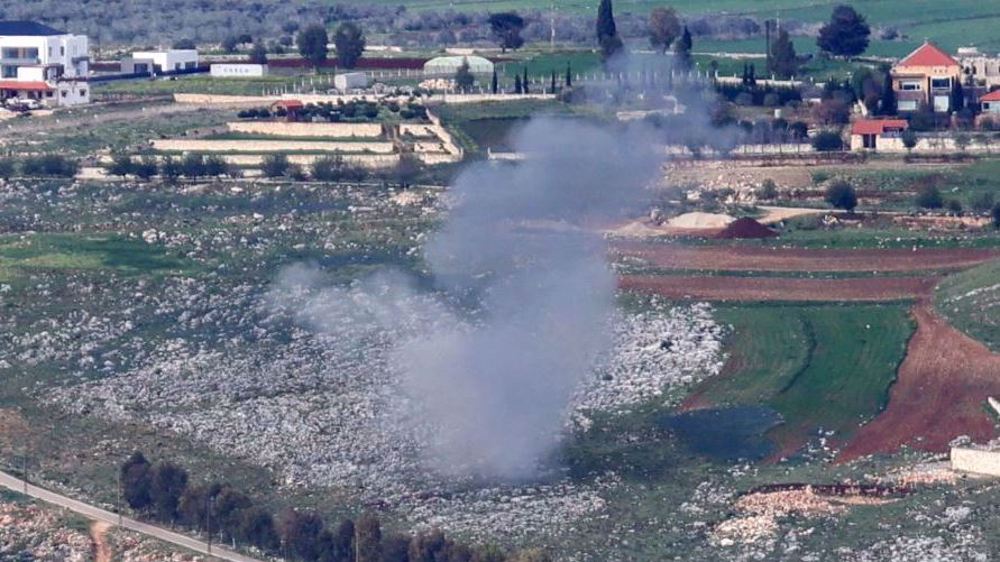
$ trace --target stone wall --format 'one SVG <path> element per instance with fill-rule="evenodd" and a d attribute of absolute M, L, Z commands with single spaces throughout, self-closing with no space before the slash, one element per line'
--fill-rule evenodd
<path fill-rule="evenodd" d="M 183 104 L 216 105 L 244 105 L 265 106 L 279 100 L 279 97 L 248 96 L 176 93 L 174 97 L 175 102 Z"/>
<path fill-rule="evenodd" d="M 371 169 L 391 168 L 399 162 L 399 156 L 395 154 L 388 154 L 384 155 L 342 155 L 344 162 Z M 240 166 L 259 167 L 262 163 L 263 155 L 246 155 L 229 154 L 221 156 L 228 163 Z M 288 156 L 289 163 L 306 167 L 310 166 L 318 159 L 327 155 L 297 155 L 293 154 Z"/>
<path fill-rule="evenodd" d="M 290 137 L 329 137 L 346 138 L 350 137 L 369 138 L 379 138 L 382 134 L 382 125 L 375 123 L 307 123 L 256 121 L 234 122 L 227 123 L 227 127 L 230 131 L 243 133 Z"/>
<path fill-rule="evenodd" d="M 953 447 L 951 450 L 951 462 L 953 470 L 1000 477 L 1000 450 L 991 450 L 977 449 L 962 447 Z"/>
<path fill-rule="evenodd" d="M 353 142 L 319 141 L 263 140 L 203 140 L 181 139 L 157 139 L 151 141 L 152 147 L 160 151 L 249 153 L 270 152 L 333 152 L 354 153 L 369 152 L 381 154 L 388 154 L 393 152 L 393 144 L 388 142 L 369 142 L 365 141 Z"/>

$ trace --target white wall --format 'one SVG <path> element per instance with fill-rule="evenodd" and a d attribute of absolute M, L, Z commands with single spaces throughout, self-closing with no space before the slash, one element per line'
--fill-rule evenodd
<path fill-rule="evenodd" d="M 214 77 L 262 77 L 268 74 L 268 66 L 259 64 L 227 64 L 218 63 L 210 65 L 210 75 Z"/>
<path fill-rule="evenodd" d="M 165 51 L 139 51 L 132 53 L 132 58 L 136 60 L 152 60 L 154 65 L 159 66 L 158 72 L 166 72 L 197 67 L 198 63 L 198 54 L 197 50 L 189 49 L 174 49 Z"/>

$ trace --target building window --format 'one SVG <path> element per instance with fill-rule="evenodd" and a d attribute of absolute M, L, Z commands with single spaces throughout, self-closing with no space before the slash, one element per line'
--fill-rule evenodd
<path fill-rule="evenodd" d="M 64 90 L 62 91 L 61 92 L 61 96 L 64 98 L 68 96 L 68 91 Z"/>
<path fill-rule="evenodd" d="M 899 100 L 897 107 L 899 111 L 917 111 L 917 101 L 913 100 Z"/>
<path fill-rule="evenodd" d="M 951 88 L 951 82 L 950 78 L 931 78 L 931 87 L 935 89 L 946 89 Z"/>
<path fill-rule="evenodd" d="M 65 46 L 60 46 L 60 56 L 65 56 Z"/>
<path fill-rule="evenodd" d="M 87 92 L 87 90 L 85 89 L 80 89 L 82 90 L 79 90 L 81 98 L 82 97 L 86 96 Z"/>
<path fill-rule="evenodd" d="M 0 75 L 2 75 L 2 78 L 17 78 L 17 72 L 18 66 L 10 66 L 6 65 L 1 67 L 0 68 Z"/>
<path fill-rule="evenodd" d="M 907 81 L 905 82 L 900 82 L 900 91 L 920 91 L 920 83 L 915 81 Z"/>
<path fill-rule="evenodd" d="M 52 98 L 53 96 L 53 92 L 51 91 L 47 91 L 46 93 L 46 97 L 48 98 Z"/>

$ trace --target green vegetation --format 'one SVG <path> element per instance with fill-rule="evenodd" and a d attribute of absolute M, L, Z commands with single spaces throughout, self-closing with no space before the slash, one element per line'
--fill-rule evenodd
<path fill-rule="evenodd" d="M 727 372 L 706 382 L 700 393 L 706 400 L 719 405 L 767 405 L 784 417 L 784 424 L 771 432 L 781 444 L 794 448 L 819 431 L 834 431 L 837 439 L 845 439 L 862 423 L 876 415 L 888 401 L 888 388 L 894 380 L 913 326 L 903 305 L 822 305 L 798 306 L 763 305 L 720 308 L 720 320 L 734 327 L 727 346 L 730 356 Z"/>
<path fill-rule="evenodd" d="M 950 323 L 972 337 L 982 342 L 996 352 L 1000 352 L 1000 262 L 992 262 L 948 277 L 940 285 L 935 294 L 935 304 L 939 312 L 947 318 Z"/>
<path fill-rule="evenodd" d="M 111 235 L 63 234 L 36 234 L 25 236 L 9 235 L 0 237 L 0 278 L 5 272 L 14 273 L 36 270 L 87 270 L 112 269 L 122 274 L 155 273 L 174 273 L 187 272 L 193 266 L 181 258 L 170 256 L 162 246 L 152 246 L 138 239 Z"/>

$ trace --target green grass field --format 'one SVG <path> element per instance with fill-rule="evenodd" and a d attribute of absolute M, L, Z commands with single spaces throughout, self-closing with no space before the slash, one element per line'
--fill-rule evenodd
<path fill-rule="evenodd" d="M 151 246 L 140 240 L 113 235 L 107 236 L 80 234 L 39 234 L 27 236 L 0 236 L 0 280 L 6 274 L 8 278 L 35 270 L 89 270 L 112 269 L 121 274 L 156 273 L 174 273 L 188 270 L 192 266 L 181 259 L 167 255 L 162 246 Z"/>
<path fill-rule="evenodd" d="M 770 433 L 778 442 L 793 448 L 820 430 L 834 431 L 837 439 L 848 438 L 860 424 L 876 415 L 884 406 L 913 328 L 904 305 L 855 305 L 783 306 L 761 305 L 724 307 L 719 310 L 719 319 L 733 328 L 727 347 L 730 357 L 726 372 L 706 382 L 700 392 L 708 402 L 722 406 L 763 405 L 771 407 L 783 416 L 785 423 Z"/>
<path fill-rule="evenodd" d="M 1000 352 L 1000 261 L 980 266 L 948 277 L 940 285 L 935 294 L 935 303 L 937 310 L 947 318 L 952 325 L 982 342 L 996 352 Z"/>

